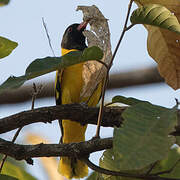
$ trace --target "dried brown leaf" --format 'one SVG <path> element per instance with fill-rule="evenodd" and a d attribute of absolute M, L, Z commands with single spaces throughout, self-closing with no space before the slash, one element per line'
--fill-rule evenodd
<path fill-rule="evenodd" d="M 110 61 L 112 56 L 110 38 L 110 33 L 108 23 L 108 21 L 101 12 L 95 5 L 92 6 L 79 6 L 78 5 L 77 10 L 81 10 L 83 13 L 83 20 L 88 20 L 90 19 L 89 23 L 91 28 L 90 31 L 86 30 L 85 32 L 84 30 L 84 34 L 87 38 L 88 43 L 88 47 L 94 46 L 98 46 L 99 47 L 103 50 L 104 54 L 102 61 L 106 63 L 108 65 Z M 96 61 L 90 61 L 85 63 L 84 62 L 83 72 L 82 76 L 83 76 L 84 85 L 81 94 L 81 98 L 83 98 L 90 97 L 94 91 L 97 87 L 97 85 L 101 82 L 105 75 L 106 69 L 106 67 L 102 64 Z"/>
<path fill-rule="evenodd" d="M 145 26 L 148 31 L 148 35 L 147 46 L 149 55 L 158 63 L 158 69 L 161 76 L 165 79 L 166 83 L 170 86 L 175 90 L 180 88 L 180 35 L 171 31 L 170 31 L 152 26 L 146 25 Z M 178 0 L 136 0 L 136 4 L 137 3 L 139 7 L 146 4 L 160 4 L 164 6 L 172 12 L 177 18 L 180 23 L 180 1 Z"/>

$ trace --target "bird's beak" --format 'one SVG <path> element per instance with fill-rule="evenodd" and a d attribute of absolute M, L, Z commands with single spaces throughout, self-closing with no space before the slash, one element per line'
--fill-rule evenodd
<path fill-rule="evenodd" d="M 89 21 L 83 21 L 77 28 L 78 31 L 82 30 L 83 31 L 86 27 Z"/>

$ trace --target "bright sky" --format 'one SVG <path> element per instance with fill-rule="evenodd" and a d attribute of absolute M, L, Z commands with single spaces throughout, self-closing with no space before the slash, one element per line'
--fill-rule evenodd
<path fill-rule="evenodd" d="M 0 60 L 0 84 L 11 75 L 19 76 L 24 74 L 26 68 L 34 59 L 53 55 L 49 47 L 47 39 L 42 23 L 42 18 L 43 16 L 47 25 L 56 56 L 60 56 L 60 46 L 61 38 L 66 27 L 73 23 L 82 21 L 82 13 L 75 11 L 78 5 L 92 5 L 94 4 L 101 10 L 105 17 L 109 19 L 109 23 L 111 34 L 112 49 L 113 51 L 119 38 L 125 18 L 128 2 L 127 0 L 115 1 L 95 0 L 88 1 L 80 0 L 77 1 L 71 0 L 62 1 L 58 0 L 49 1 L 41 0 L 25 0 L 13 0 L 8 6 L 0 8 L 0 15 L 1 19 L 0 24 L 0 35 L 15 41 L 19 43 L 18 47 L 13 52 L 10 56 Z M 126 34 L 118 53 L 111 72 L 119 72 L 150 66 L 155 64 L 153 60 L 148 55 L 146 48 L 147 33 L 143 26 L 137 25 Z M 119 94 L 138 98 L 149 101 L 152 103 L 167 107 L 171 107 L 175 104 L 174 97 L 179 98 L 179 91 L 175 91 L 166 85 L 162 84 L 158 85 L 151 85 L 127 88 L 112 91 L 107 93 L 107 99 L 109 99 L 115 95 Z M 40 132 L 42 136 L 48 137 L 50 141 L 57 143 L 59 140 L 59 128 L 56 122 L 51 125 L 37 124 L 39 125 L 25 127 L 22 133 L 22 137 L 27 132 L 33 131 L 38 133 Z M 31 102 L 23 104 L 8 106 L 8 105 L 0 107 L 0 117 L 4 117 L 21 111 L 30 109 Z M 35 165 L 30 168 L 30 171 L 40 180 L 46 180 L 42 170 L 35 161 Z M 44 99 L 44 100 L 36 102 L 36 107 L 52 105 L 55 104 L 54 99 Z M 43 79 L 54 79 L 54 73 L 38 78 L 37 82 Z M 91 126 L 87 132 L 87 139 L 90 139 L 92 134 L 94 133 L 94 126 Z M 102 133 L 105 137 L 112 135 L 112 130 L 104 129 Z M 13 132 L 12 132 L 2 136 L 11 139 Z M 20 136 L 19 139 L 23 139 Z M 30 82 L 31 84 L 34 80 Z"/>

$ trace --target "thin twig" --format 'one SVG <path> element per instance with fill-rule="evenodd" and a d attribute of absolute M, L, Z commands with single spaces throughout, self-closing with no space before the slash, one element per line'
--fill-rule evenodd
<path fill-rule="evenodd" d="M 32 111 L 34 109 L 34 105 L 37 94 L 40 93 L 42 86 L 40 86 L 37 90 L 35 83 L 33 83 L 33 89 L 32 100 L 32 104 L 31 109 Z M 14 143 L 16 140 L 19 134 L 23 127 L 23 126 L 19 128 L 16 132 L 11 142 Z M 2 169 L 7 158 L 7 155 L 5 155 L 2 160 L 0 166 L 0 174 L 2 170 Z"/>
<path fill-rule="evenodd" d="M 132 24 L 127 27 L 126 28 L 125 30 L 127 31 L 132 28 L 135 24 Z"/>
<path fill-rule="evenodd" d="M 121 34 L 120 38 L 116 46 L 115 50 L 113 54 L 107 70 L 105 79 L 104 80 L 102 91 L 102 98 L 101 102 L 100 107 L 98 118 L 97 126 L 96 131 L 95 138 L 99 138 L 100 136 L 100 129 L 101 123 L 103 116 L 104 102 L 105 96 L 105 92 L 107 87 L 109 74 L 110 69 L 112 65 L 112 64 L 117 52 L 123 38 L 126 31 L 130 29 L 132 27 L 134 27 L 132 25 L 128 27 L 128 28 L 127 30 L 127 25 L 130 13 L 131 8 L 132 6 L 133 0 L 130 0 L 129 7 L 128 5 L 128 10 L 125 22 L 122 33 Z"/>
<path fill-rule="evenodd" d="M 34 106 L 35 102 L 36 99 L 38 94 L 40 93 L 42 89 L 42 85 L 41 85 L 37 88 L 35 83 L 33 83 L 33 87 L 32 100 L 31 110 L 34 110 Z"/>
<path fill-rule="evenodd" d="M 53 55 L 55 58 L 55 54 L 54 51 L 52 47 L 51 41 L 47 28 L 46 24 L 43 17 L 42 18 L 43 25 L 45 29 L 45 30 L 48 40 L 49 45 Z"/>

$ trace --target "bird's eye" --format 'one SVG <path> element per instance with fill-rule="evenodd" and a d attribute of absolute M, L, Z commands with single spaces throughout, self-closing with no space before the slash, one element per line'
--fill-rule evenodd
<path fill-rule="evenodd" d="M 68 27 L 68 32 L 72 32 L 72 27 L 70 27 L 69 29 Z"/>

